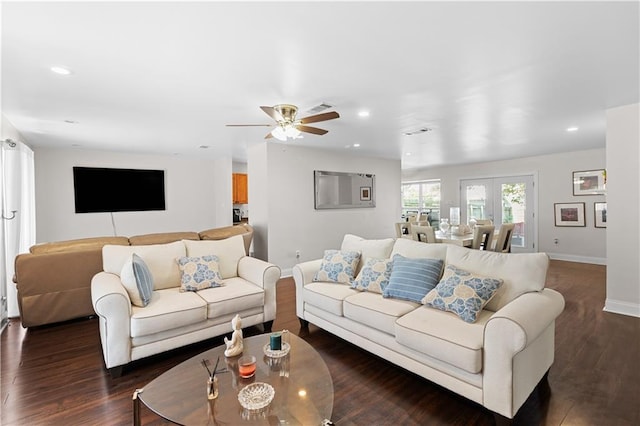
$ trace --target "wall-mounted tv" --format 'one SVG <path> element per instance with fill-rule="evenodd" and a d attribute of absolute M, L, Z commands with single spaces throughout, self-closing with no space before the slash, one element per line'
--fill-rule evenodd
<path fill-rule="evenodd" d="M 130 169 L 83 167 L 73 167 L 75 209 L 76 213 L 165 210 L 165 197 L 164 170 Z"/>

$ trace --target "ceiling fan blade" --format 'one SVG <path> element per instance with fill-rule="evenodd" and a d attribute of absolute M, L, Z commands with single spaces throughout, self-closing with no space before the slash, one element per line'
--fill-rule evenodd
<path fill-rule="evenodd" d="M 227 124 L 224 126 L 229 127 L 269 127 L 272 125 L 270 124 Z"/>
<path fill-rule="evenodd" d="M 268 106 L 261 106 L 260 108 L 268 115 L 276 121 L 278 122 L 283 120 L 282 116 L 277 110 L 272 107 Z"/>
<path fill-rule="evenodd" d="M 273 137 L 272 133 L 270 131 L 265 137 L 264 139 L 268 139 Z"/>
<path fill-rule="evenodd" d="M 338 118 L 340 117 L 338 113 L 334 111 L 335 112 L 328 112 L 320 114 L 314 115 L 300 119 L 299 121 L 301 124 L 305 124 L 329 120 Z"/>
<path fill-rule="evenodd" d="M 310 133 L 318 135 L 323 135 L 329 132 L 326 130 L 314 127 L 301 125 L 297 125 L 294 127 L 302 132 Z"/>

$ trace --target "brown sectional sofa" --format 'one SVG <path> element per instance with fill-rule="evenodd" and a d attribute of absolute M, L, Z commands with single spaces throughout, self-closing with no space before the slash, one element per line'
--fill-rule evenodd
<path fill-rule="evenodd" d="M 141 245 L 160 244 L 183 240 L 220 240 L 236 235 L 243 235 L 247 255 L 253 236 L 253 229 L 248 223 L 194 232 L 177 232 L 150 234 L 127 237 L 99 237 L 38 244 L 31 247 L 29 253 L 18 255 L 15 260 L 15 274 L 13 280 L 17 287 L 19 311 L 23 327 L 33 327 L 67 320 L 95 315 L 91 299 L 91 279 L 99 272 L 103 271 L 102 250 L 103 245 Z"/>

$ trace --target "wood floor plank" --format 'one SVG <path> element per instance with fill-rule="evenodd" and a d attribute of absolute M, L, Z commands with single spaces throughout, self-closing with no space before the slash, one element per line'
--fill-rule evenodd
<path fill-rule="evenodd" d="M 132 392 L 177 364 L 223 342 L 220 337 L 132 363 L 120 378 L 112 379 L 103 366 L 97 319 L 86 319 L 25 330 L 14 320 L 0 338 L 0 374 L 1 402 L 0 424 L 5 425 L 109 425 L 132 424 Z M 556 360 L 549 373 L 549 388 L 536 388 L 516 417 L 514 424 L 521 425 L 640 425 L 640 319 L 604 312 L 606 270 L 604 266 L 552 261 L 546 285 L 561 292 L 566 300 L 566 309 L 556 321 Z M 337 425 L 494 425 L 493 414 L 480 406 L 371 354 L 311 324 L 308 330 L 301 330 L 295 314 L 295 289 L 291 277 L 279 281 L 277 287 L 278 310 L 274 330 L 287 329 L 309 342 L 322 356 L 332 375 L 335 390 L 333 418 Z M 168 424 L 143 406 L 142 419 L 144 425 L 163 425 Z M 261 333 L 257 326 L 245 330 L 246 335 Z"/>

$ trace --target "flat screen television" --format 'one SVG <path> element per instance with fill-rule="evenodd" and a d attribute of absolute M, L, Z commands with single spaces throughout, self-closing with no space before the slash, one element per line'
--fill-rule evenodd
<path fill-rule="evenodd" d="M 75 213 L 139 211 L 165 210 L 165 199 L 164 170 L 129 169 L 82 167 L 73 167 Z"/>

